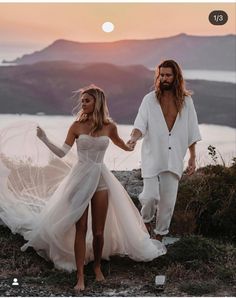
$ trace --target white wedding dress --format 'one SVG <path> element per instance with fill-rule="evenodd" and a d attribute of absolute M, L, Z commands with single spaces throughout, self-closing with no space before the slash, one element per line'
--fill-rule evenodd
<path fill-rule="evenodd" d="M 75 225 L 89 204 L 102 175 L 108 189 L 109 204 L 104 234 L 104 246 L 102 256 L 105 260 L 114 254 L 126 255 L 137 261 L 149 261 L 166 253 L 166 247 L 160 242 L 150 238 L 138 210 L 121 184 L 107 168 L 103 162 L 104 155 L 109 143 L 109 138 L 105 136 L 97 137 L 86 135 L 80 135 L 76 141 L 78 158 L 71 152 L 63 159 L 58 158 L 35 136 L 37 123 L 27 121 L 13 125 L 0 131 L 0 219 L 14 232 L 22 235 L 28 242 L 20 249 L 25 250 L 31 245 L 38 254 L 54 262 L 55 267 L 69 271 L 76 270 L 74 251 Z M 86 241 L 86 263 L 93 259 L 91 216 L 89 207 L 88 226 Z"/>

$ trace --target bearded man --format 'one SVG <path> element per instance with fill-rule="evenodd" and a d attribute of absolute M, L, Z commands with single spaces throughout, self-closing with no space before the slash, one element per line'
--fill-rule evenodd
<path fill-rule="evenodd" d="M 147 94 L 143 99 L 134 123 L 134 127 L 128 144 L 134 147 L 139 139 L 143 139 L 141 155 L 141 169 L 144 185 L 142 193 L 138 196 L 142 205 L 141 214 L 148 230 L 151 234 L 151 227 L 150 223 L 156 215 L 156 226 L 154 230 L 156 240 L 162 241 L 163 236 L 169 233 L 169 228 L 175 205 L 179 182 L 183 172 L 183 161 L 188 148 L 190 155 L 188 162 L 187 173 L 190 175 L 194 173 L 196 166 L 196 160 L 195 145 L 197 141 L 201 140 L 201 136 L 199 130 L 197 117 L 190 91 L 186 90 L 181 68 L 174 60 L 166 60 L 157 67 L 155 74 L 155 90 Z"/>

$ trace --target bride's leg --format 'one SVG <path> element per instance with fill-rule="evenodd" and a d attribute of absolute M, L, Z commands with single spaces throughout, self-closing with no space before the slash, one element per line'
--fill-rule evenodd
<path fill-rule="evenodd" d="M 107 190 L 100 190 L 102 191 L 97 191 L 94 195 L 91 201 L 92 220 L 93 240 L 94 262 L 94 270 L 96 277 L 96 281 L 101 281 L 105 279 L 101 270 L 101 262 L 102 252 L 104 241 L 104 230 L 107 212 L 108 206 L 108 194 Z"/>
<path fill-rule="evenodd" d="M 76 231 L 74 247 L 75 256 L 77 271 L 77 283 L 74 288 L 75 290 L 82 291 L 85 289 L 84 280 L 84 262 L 85 258 L 86 242 L 85 243 L 87 229 L 88 209 L 88 207 L 87 207 L 81 218 L 80 218 L 76 224 Z"/>

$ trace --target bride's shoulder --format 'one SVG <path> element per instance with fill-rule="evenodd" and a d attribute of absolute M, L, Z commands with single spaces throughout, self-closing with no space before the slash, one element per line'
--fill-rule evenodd
<path fill-rule="evenodd" d="M 115 122 L 113 121 L 110 122 L 106 124 L 105 125 L 106 128 L 110 131 L 111 131 L 117 128 L 117 126 Z"/>
<path fill-rule="evenodd" d="M 77 135 L 79 132 L 81 127 L 81 123 L 78 121 L 74 121 L 71 125 L 69 129 L 71 133 L 74 133 L 72 134 Z"/>
<path fill-rule="evenodd" d="M 75 128 L 78 129 L 81 125 L 81 123 L 77 120 L 75 121 L 71 124 L 71 128 Z"/>

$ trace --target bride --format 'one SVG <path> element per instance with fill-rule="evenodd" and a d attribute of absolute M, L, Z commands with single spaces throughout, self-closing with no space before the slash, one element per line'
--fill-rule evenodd
<path fill-rule="evenodd" d="M 77 283 L 74 288 L 78 291 L 83 291 L 85 287 L 84 280 L 84 265 L 94 259 L 94 271 L 96 280 L 101 281 L 105 279 L 101 270 L 101 258 L 108 259 L 113 254 L 126 255 L 137 261 L 149 261 L 166 253 L 165 246 L 160 242 L 150 238 L 139 212 L 125 190 L 119 182 L 103 163 L 103 159 L 110 140 L 126 152 L 134 150 L 119 137 L 116 126 L 109 116 L 104 92 L 98 87 L 93 85 L 80 90 L 79 99 L 81 106 L 77 119 L 70 127 L 63 146 L 59 147 L 53 143 L 42 129 L 34 123 L 27 123 L 17 126 L 13 129 L 8 128 L 0 132 L 0 165 L 1 185 L 0 202 L 0 217 L 13 233 L 21 233 L 27 242 L 21 249 L 25 251 L 31 245 L 38 254 L 54 262 L 55 267 L 69 271 L 77 270 Z M 22 130 L 20 139 L 26 147 L 29 143 L 29 149 L 19 158 L 15 158 L 21 148 L 20 142 L 17 148 L 8 140 L 19 138 L 16 132 Z M 48 157 L 46 164 L 39 163 L 40 157 L 49 155 L 48 147 L 55 155 Z M 37 136 L 43 143 L 33 142 L 32 132 L 37 128 Z M 78 157 L 76 162 L 71 149 L 75 141 Z M 9 157 L 10 150 L 15 150 L 13 157 Z M 8 136 L 12 130 L 12 137 Z"/>

